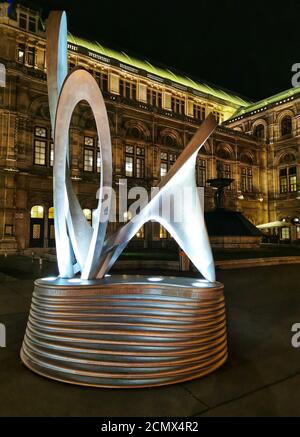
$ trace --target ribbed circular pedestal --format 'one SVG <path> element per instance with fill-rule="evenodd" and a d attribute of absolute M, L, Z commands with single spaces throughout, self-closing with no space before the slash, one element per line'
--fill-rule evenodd
<path fill-rule="evenodd" d="M 142 277 L 118 276 L 96 281 L 36 280 L 28 323 L 21 353 L 22 361 L 32 370 L 47 377 L 70 383 L 103 387 L 119 388 L 142 387 L 171 384 L 204 376 L 220 367 L 227 359 L 227 346 L 225 308 L 222 284 L 183 278 L 150 278 Z"/>

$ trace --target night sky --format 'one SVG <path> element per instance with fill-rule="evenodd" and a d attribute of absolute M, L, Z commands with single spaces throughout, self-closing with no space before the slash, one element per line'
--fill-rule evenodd
<path fill-rule="evenodd" d="M 77 35 L 96 40 L 108 46 L 151 61 L 156 64 L 169 66 L 173 69 L 237 92 L 253 100 L 261 99 L 291 87 L 291 68 L 294 63 L 300 62 L 300 0 L 271 1 L 267 0 L 256 1 L 232 0 L 164 1 L 156 0 L 135 2 L 130 0 L 120 2 L 107 0 L 64 1 L 38 0 L 30 3 L 42 5 L 45 12 L 51 9 L 65 9 L 68 14 L 68 24 L 70 31 Z"/>

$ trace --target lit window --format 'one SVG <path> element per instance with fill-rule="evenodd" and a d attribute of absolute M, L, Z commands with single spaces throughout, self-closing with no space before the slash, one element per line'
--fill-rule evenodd
<path fill-rule="evenodd" d="M 94 164 L 94 151 L 89 149 L 84 148 L 84 171 L 89 172 L 93 172 Z"/>
<path fill-rule="evenodd" d="M 31 218 L 40 218 L 40 219 L 44 218 L 44 207 L 40 205 L 36 205 L 31 208 Z"/>
<path fill-rule="evenodd" d="M 251 168 L 243 167 L 241 170 L 241 188 L 242 192 L 251 192 L 253 191 L 253 187 L 252 170 Z"/>
<path fill-rule="evenodd" d="M 162 161 L 160 168 L 160 176 L 162 177 L 166 176 L 166 175 L 168 172 L 168 164 L 163 162 Z"/>
<path fill-rule="evenodd" d="M 130 145 L 127 145 L 125 151 L 126 149 L 126 153 L 129 154 L 133 154 L 134 152 L 134 147 Z"/>
<path fill-rule="evenodd" d="M 280 193 L 283 194 L 290 192 L 292 193 L 297 191 L 297 176 L 296 171 L 297 171 L 295 166 L 291 167 L 289 167 L 283 168 L 279 170 L 279 177 Z"/>
<path fill-rule="evenodd" d="M 24 64 L 25 60 L 25 44 L 20 44 L 18 45 L 17 54 L 17 62 Z"/>
<path fill-rule="evenodd" d="M 144 159 L 138 158 L 136 160 L 136 177 L 139 178 L 143 178 L 144 176 Z"/>
<path fill-rule="evenodd" d="M 50 207 L 48 211 L 48 218 L 50 219 L 54 219 L 54 207 Z"/>
<path fill-rule="evenodd" d="M 168 237 L 168 233 L 166 229 L 160 224 L 160 239 L 167 239 Z"/>
<path fill-rule="evenodd" d="M 92 211 L 89 209 L 83 209 L 83 213 L 87 221 L 91 224 L 92 222 Z"/>
<path fill-rule="evenodd" d="M 127 156 L 126 155 L 125 172 L 127 177 L 132 177 L 133 175 L 133 157 Z"/>
<path fill-rule="evenodd" d="M 290 229 L 287 227 L 285 227 L 281 229 L 281 238 L 284 240 L 289 240 L 290 238 Z"/>
<path fill-rule="evenodd" d="M 34 164 L 39 165 L 46 165 L 46 149 L 47 145 L 46 141 L 36 140 L 35 139 L 34 148 Z"/>
<path fill-rule="evenodd" d="M 52 142 L 50 145 L 50 150 L 49 163 L 50 167 L 53 167 L 54 163 L 54 145 Z"/>
<path fill-rule="evenodd" d="M 34 141 L 34 164 L 41 165 L 46 165 L 53 166 L 54 154 L 54 146 L 51 138 L 48 137 L 48 129 L 37 125 L 34 129 L 34 136 L 36 137 Z"/>
<path fill-rule="evenodd" d="M 123 214 L 123 218 L 124 222 L 127 222 L 132 219 L 132 215 L 131 212 L 128 211 Z"/>
<path fill-rule="evenodd" d="M 135 236 L 137 239 L 144 239 L 144 226 L 142 226 L 139 230 Z"/>
<path fill-rule="evenodd" d="M 47 129 L 42 127 L 35 127 L 35 136 L 43 138 L 46 138 L 47 136 Z"/>
<path fill-rule="evenodd" d="M 97 169 L 97 173 L 100 173 L 101 171 L 101 155 L 99 149 L 97 152 L 97 160 L 96 165 Z"/>
<path fill-rule="evenodd" d="M 144 148 L 138 147 L 136 149 L 136 154 L 140 156 L 144 156 Z"/>
<path fill-rule="evenodd" d="M 84 145 L 93 147 L 94 145 L 94 138 L 92 137 L 85 136 L 84 139 Z"/>

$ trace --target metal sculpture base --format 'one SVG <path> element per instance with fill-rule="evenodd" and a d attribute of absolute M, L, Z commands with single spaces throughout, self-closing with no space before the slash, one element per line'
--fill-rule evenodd
<path fill-rule="evenodd" d="M 36 280 L 27 328 L 21 352 L 21 358 L 25 365 L 38 374 L 57 380 L 74 384 L 113 388 L 130 388 L 158 386 L 176 383 L 201 377 L 218 369 L 227 360 L 227 344 L 225 307 L 222 284 L 185 278 L 113 276 L 100 280 L 87 281 L 75 280 Z"/>

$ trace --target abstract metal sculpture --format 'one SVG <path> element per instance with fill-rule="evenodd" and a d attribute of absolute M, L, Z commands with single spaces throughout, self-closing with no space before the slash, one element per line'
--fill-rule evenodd
<path fill-rule="evenodd" d="M 218 124 L 212 115 L 203 124 L 159 186 L 159 192 L 141 212 L 139 218 L 130 222 L 117 233 L 104 242 L 109 215 L 110 199 L 103 199 L 102 188 L 111 188 L 112 180 L 111 140 L 105 104 L 100 90 L 93 76 L 83 69 L 74 70 L 65 80 L 67 73 L 67 30 L 65 13 L 51 13 L 49 19 L 47 38 L 49 42 L 47 53 L 48 77 L 48 87 L 52 125 L 54 130 L 55 153 L 54 172 L 54 197 L 56 244 L 60 277 L 71 278 L 80 269 L 82 279 L 101 278 L 109 270 L 129 241 L 146 221 L 155 220 L 161 223 L 169 232 L 185 252 L 204 277 L 211 281 L 215 280 L 214 264 L 201 208 L 200 201 L 186 209 L 180 223 L 166 219 L 163 212 L 157 215 L 158 205 L 163 196 L 177 195 L 183 186 L 192 188 L 195 193 L 197 191 L 195 173 L 197 153 Z M 101 169 L 100 192 L 96 223 L 93 230 L 86 220 L 71 184 L 68 161 L 68 134 L 71 117 L 76 105 L 83 100 L 87 101 L 92 109 L 96 123 L 101 153 Z M 78 264 L 73 265 L 73 251 Z M 189 231 L 194 224 L 192 239 Z"/>
<path fill-rule="evenodd" d="M 23 362 L 33 370 L 46 376 L 72 383 L 112 387 L 131 387 L 168 384 L 197 377 L 215 370 L 226 360 L 227 352 L 225 311 L 222 285 L 215 282 L 215 269 L 199 197 L 195 195 L 193 205 L 180 202 L 181 220 L 170 218 L 161 206 L 166 198 L 173 199 L 171 207 L 175 208 L 174 199 L 184 186 L 196 194 L 195 169 L 198 151 L 218 125 L 212 115 L 207 118 L 160 184 L 154 197 L 138 214 L 115 234 L 105 238 L 110 213 L 112 177 L 111 139 L 106 108 L 101 92 L 94 78 L 84 69 L 76 69 L 67 76 L 67 26 L 65 12 L 51 12 L 48 20 L 47 39 L 48 90 L 51 120 L 54 136 L 55 149 L 54 172 L 54 197 L 56 249 L 60 277 L 50 281 L 46 279 L 36 281 L 31 311 L 21 353 Z M 163 278 L 125 277 L 105 278 L 105 276 L 130 240 L 145 222 L 150 220 L 160 222 L 174 238 L 206 280 Z M 88 102 L 94 115 L 101 154 L 100 193 L 93 228 L 87 222 L 71 183 L 69 163 L 69 125 L 75 106 L 82 100 Z M 81 278 L 74 276 L 80 272 Z"/>

